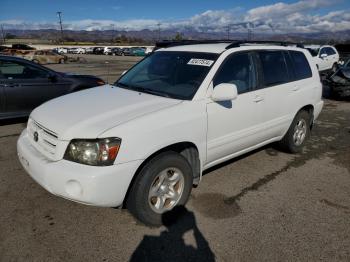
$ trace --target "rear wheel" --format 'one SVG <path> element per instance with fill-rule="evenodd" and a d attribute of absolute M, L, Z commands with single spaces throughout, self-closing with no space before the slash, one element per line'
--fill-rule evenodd
<path fill-rule="evenodd" d="M 158 226 L 162 224 L 162 214 L 172 209 L 178 205 L 184 205 L 188 200 L 191 190 L 193 181 L 192 170 L 190 165 L 186 159 L 180 154 L 171 151 L 160 154 L 148 162 L 137 176 L 135 181 L 133 184 L 128 197 L 126 205 L 130 212 L 140 221 L 147 225 L 154 226 Z"/>
<path fill-rule="evenodd" d="M 301 152 L 302 149 L 306 141 L 310 134 L 311 118 L 310 113 L 304 110 L 298 112 L 298 113 L 295 117 L 289 129 L 283 138 L 279 143 L 282 148 L 283 149 L 288 152 L 292 153 L 296 153 Z"/>

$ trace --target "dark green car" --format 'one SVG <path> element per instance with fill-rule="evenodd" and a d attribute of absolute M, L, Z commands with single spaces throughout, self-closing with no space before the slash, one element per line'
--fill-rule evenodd
<path fill-rule="evenodd" d="M 146 49 L 141 47 L 134 47 L 136 48 L 131 48 L 131 55 L 136 56 L 144 56 L 146 55 L 145 50 L 146 52 Z"/>

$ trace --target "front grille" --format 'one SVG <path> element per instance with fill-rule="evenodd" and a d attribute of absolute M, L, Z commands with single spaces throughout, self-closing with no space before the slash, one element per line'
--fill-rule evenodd
<path fill-rule="evenodd" d="M 44 127 L 34 120 L 33 119 L 29 119 L 27 127 L 28 133 L 31 143 L 37 150 L 50 159 L 54 159 L 54 157 L 56 153 L 56 149 L 58 142 L 58 135 L 54 132 Z"/>

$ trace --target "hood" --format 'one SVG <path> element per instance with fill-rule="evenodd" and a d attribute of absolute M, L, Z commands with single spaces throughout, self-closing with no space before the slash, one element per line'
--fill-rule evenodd
<path fill-rule="evenodd" d="M 147 114 L 181 103 L 182 101 L 128 90 L 108 85 L 98 87 L 74 93 L 57 98 L 45 103 L 37 108 L 32 112 L 30 117 L 46 128 L 56 133 L 60 140 L 70 140 L 76 138 L 95 138 L 105 131 L 116 126 Z"/>

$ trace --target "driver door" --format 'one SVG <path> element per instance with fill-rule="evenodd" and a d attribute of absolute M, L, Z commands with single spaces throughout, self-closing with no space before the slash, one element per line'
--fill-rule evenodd
<path fill-rule="evenodd" d="M 207 146 L 207 166 L 211 166 L 230 158 L 234 154 L 249 148 L 259 143 L 259 128 L 261 120 L 261 112 L 263 108 L 264 98 L 264 90 L 256 90 L 257 80 L 257 73 L 253 53 L 247 52 L 235 53 L 226 58 L 213 80 L 213 88 L 221 83 L 231 83 L 237 86 L 238 95 L 236 99 L 232 101 L 214 102 L 209 98 L 207 104 L 208 123 Z"/>

